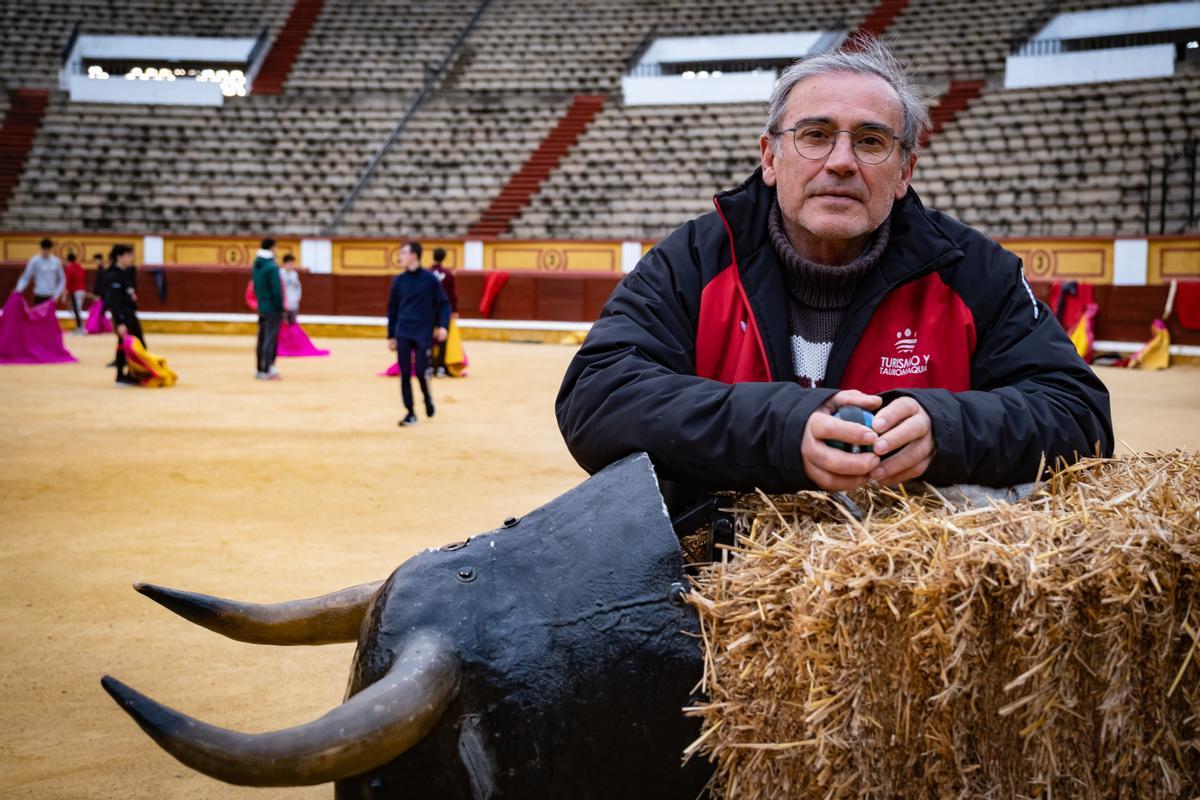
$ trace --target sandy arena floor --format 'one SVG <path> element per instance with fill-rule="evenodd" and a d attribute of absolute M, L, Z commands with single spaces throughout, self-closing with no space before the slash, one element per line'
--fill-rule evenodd
<path fill-rule="evenodd" d="M 285 381 L 265 384 L 252 380 L 253 341 L 246 337 L 150 335 L 150 345 L 181 373 L 180 385 L 169 391 L 114 387 L 103 364 L 111 357 L 110 337 L 67 338 L 79 365 L 0 368 L 0 426 L 6 433 L 0 469 L 0 499 L 4 510 L 0 616 L 0 796 L 7 798 L 329 798 L 330 786 L 261 791 L 224 785 L 186 769 L 156 747 L 101 690 L 98 678 L 107 671 L 172 707 L 219 725 L 250 732 L 308 722 L 341 701 L 353 647 L 267 648 L 233 642 L 185 622 L 130 589 L 136 579 L 258 602 L 305 597 L 383 577 L 415 551 L 491 529 L 508 515 L 524 513 L 575 485 L 583 476 L 562 445 L 553 419 L 553 399 L 571 347 L 470 342 L 471 378 L 435 382 L 438 415 L 408 430 L 395 427 L 401 413 L 395 381 L 373 376 L 390 361 L 380 341 L 339 339 L 319 343 L 335 351 L 329 359 L 280 360 Z M 1200 448 L 1200 367 L 1182 367 L 1156 374 L 1101 370 L 1113 393 L 1117 434 L 1131 449 Z"/>

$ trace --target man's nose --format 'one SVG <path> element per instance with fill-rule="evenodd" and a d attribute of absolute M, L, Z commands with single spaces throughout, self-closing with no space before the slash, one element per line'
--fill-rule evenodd
<path fill-rule="evenodd" d="M 826 159 L 825 168 L 839 174 L 853 173 L 858 167 L 858 162 L 853 150 L 851 134 L 846 131 L 839 131 L 834 136 L 834 143 L 833 148 Z"/>

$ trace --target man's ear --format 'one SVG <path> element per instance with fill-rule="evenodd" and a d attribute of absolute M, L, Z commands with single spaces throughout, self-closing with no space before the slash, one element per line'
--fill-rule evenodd
<path fill-rule="evenodd" d="M 775 162 L 777 155 L 772 137 L 767 134 L 763 134 L 760 138 L 760 158 L 764 183 L 769 186 L 776 186 L 776 179 Z"/>
<path fill-rule="evenodd" d="M 901 176 L 894 195 L 895 200 L 901 200 L 906 194 L 913 175 L 918 156 L 917 153 L 912 153 L 905 161 L 901 169 Z"/>

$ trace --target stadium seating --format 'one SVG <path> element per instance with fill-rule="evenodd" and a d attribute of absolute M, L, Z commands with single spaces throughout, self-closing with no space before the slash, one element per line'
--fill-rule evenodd
<path fill-rule="evenodd" d="M 1162 156 L 1179 150 L 1196 124 L 1196 109 L 1200 107 L 1200 75 L 1183 74 L 1174 78 L 987 92 L 933 140 L 920 160 L 914 185 L 927 202 L 997 236 L 1138 234 L 1142 232 L 1147 164 L 1160 165 Z M 1179 232 L 1187 215 L 1185 192 L 1176 190 L 1168 207 L 1166 232 Z M 1177 171 L 1173 180 L 1181 185 L 1185 176 Z"/>
<path fill-rule="evenodd" d="M 738 184 L 758 163 L 757 138 L 766 113 L 762 103 L 626 108 L 618 91 L 627 63 L 649 32 L 731 33 L 824 28 L 839 16 L 852 29 L 873 9 L 871 0 L 773 0 L 752 7 L 706 0 L 492 0 L 431 99 L 421 106 L 342 219 L 338 235 L 463 237 L 580 92 L 608 94 L 604 108 L 513 222 L 507 237 L 654 239 L 711 207 L 712 194 Z M 221 108 L 73 104 L 56 91 L 0 226 L 12 230 L 112 230 L 226 234 L 321 234 L 424 80 L 427 68 L 441 62 L 478 7 L 477 0 L 327 0 L 279 97 L 232 98 Z M 1043 0 L 912 0 L 885 32 L 902 57 L 913 60 L 920 80 L 941 91 L 952 78 L 984 77 L 985 93 L 931 140 L 923 153 L 914 185 L 927 202 L 995 235 L 1123 235 L 1143 232 L 1147 164 L 1181 148 L 1200 105 L 1200 73 L 1182 66 L 1176 78 L 1010 91 L 999 88 L 1011 37 L 1037 29 L 1047 16 Z M 85 31 L 246 35 L 266 24 L 276 30 L 292 6 L 288 0 L 267 3 L 65 0 L 38 5 L 37 14 L 10 3 L 0 14 L 0 83 L 10 88 L 54 86 L 60 51 L 75 20 L 85 19 Z M 1187 220 L 1185 176 L 1175 173 L 1167 205 L 1166 232 L 1179 232 Z M 1119 0 L 1063 0 L 1060 11 L 1121 5 Z"/>
<path fill-rule="evenodd" d="M 738 185 L 759 164 L 757 142 L 765 117 L 764 103 L 745 104 L 606 107 L 516 222 L 511 233 L 517 238 L 565 238 L 576 237 L 655 239 L 664 235 L 686 219 L 711 210 L 713 193 Z"/>
<path fill-rule="evenodd" d="M 443 96 L 423 107 L 380 163 L 376 171 L 345 216 L 337 231 L 348 236 L 388 233 L 432 237 L 460 237 L 543 138 L 566 108 L 566 101 L 514 100 Z"/>
<path fill-rule="evenodd" d="M 363 2 L 359 0 L 326 0 L 324 9 L 312 31 L 286 85 L 289 90 L 329 90 L 414 91 L 422 85 L 427 68 L 438 65 L 479 4 L 478 0 L 424 0 L 385 0 L 381 2 Z"/>
<path fill-rule="evenodd" d="M 1063 0 L 1049 5 L 1045 0 L 977 0 L 967 3 L 956 0 L 909 0 L 907 7 L 887 29 L 885 37 L 893 43 L 897 55 L 911 64 L 926 82 L 939 89 L 951 79 L 975 78 L 1003 74 L 1006 57 L 1011 50 L 1013 37 L 1029 38 L 1056 13 L 1129 5 L 1129 0 Z"/>
<path fill-rule="evenodd" d="M 250 97 L 221 107 L 123 106 L 71 103 L 58 93 L 53 98 L 18 188 L 2 221 L 8 229 L 105 230 L 248 233 L 270 230 L 280 233 L 315 233 L 329 218 L 403 110 L 397 101 L 349 106 L 335 98 L 297 103 L 281 97 Z"/>
<path fill-rule="evenodd" d="M 7 2 L 0 6 L 0 81 L 12 88 L 56 88 L 63 49 L 75 24 L 81 23 L 80 33 L 109 34 L 136 32 L 142 35 L 214 36 L 255 37 L 265 27 L 276 33 L 291 9 L 291 0 L 267 0 L 250 4 L 242 0 L 182 0 L 175 2 L 155 0 L 39 0 L 34 3 Z"/>
<path fill-rule="evenodd" d="M 750 5 L 709 0 L 633 0 L 565 2 L 558 0 L 493 0 L 469 40 L 462 67 L 448 84 L 457 89 L 488 92 L 545 91 L 593 92 L 618 90 L 621 76 L 639 44 L 657 27 L 664 33 L 681 32 L 699 35 L 829 29 L 839 18 L 849 28 L 857 24 L 873 3 L 860 0 L 768 0 Z"/>

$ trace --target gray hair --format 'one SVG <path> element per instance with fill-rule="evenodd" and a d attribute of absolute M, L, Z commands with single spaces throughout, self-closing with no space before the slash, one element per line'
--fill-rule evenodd
<path fill-rule="evenodd" d="M 792 89 L 800 82 L 808 78 L 831 73 L 850 73 L 877 76 L 887 82 L 898 95 L 902 112 L 902 124 L 898 136 L 902 149 L 910 154 L 916 153 L 921 135 L 931 127 L 930 117 L 909 75 L 886 44 L 873 37 L 856 36 L 851 38 L 842 48 L 796 62 L 782 73 L 776 83 L 769 102 L 767 123 L 763 134 L 774 137 L 782 129 L 786 103 Z"/>

